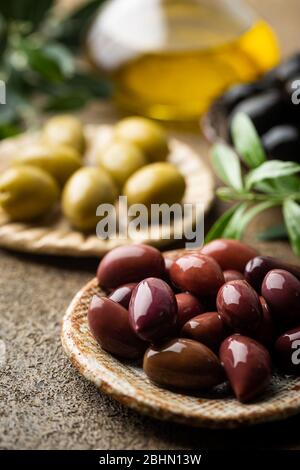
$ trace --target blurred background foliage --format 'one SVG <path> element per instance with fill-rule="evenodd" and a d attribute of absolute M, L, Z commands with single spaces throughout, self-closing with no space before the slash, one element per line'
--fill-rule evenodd
<path fill-rule="evenodd" d="M 109 82 L 95 74 L 81 58 L 84 36 L 90 22 L 97 10 L 105 0 L 90 0 L 69 13 L 63 12 L 58 9 L 55 0 L 0 0 L 0 79 L 6 83 L 6 105 L 0 105 L 0 139 L 14 135 L 26 128 L 36 126 L 41 113 L 51 111 L 69 111 L 82 108 L 90 99 L 97 97 L 105 98 L 111 95 L 111 86 Z"/>

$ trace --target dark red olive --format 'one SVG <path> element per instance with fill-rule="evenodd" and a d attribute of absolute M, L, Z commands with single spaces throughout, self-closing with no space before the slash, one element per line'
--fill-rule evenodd
<path fill-rule="evenodd" d="M 278 364 L 282 371 L 289 374 L 300 375 L 300 326 L 296 328 L 288 331 L 284 334 L 278 338 L 275 344 L 275 353 Z"/>
<path fill-rule="evenodd" d="M 162 254 L 156 248 L 145 245 L 129 245 L 118 247 L 112 250 L 103 258 L 98 267 L 97 276 L 100 286 L 109 289 L 115 288 L 127 283 L 139 282 L 148 277 L 152 277 L 163 278 L 165 274 L 165 264 Z"/>
<path fill-rule="evenodd" d="M 223 320 L 232 331 L 245 334 L 251 334 L 257 330 L 262 318 L 262 307 L 258 296 L 254 289 L 245 281 L 241 280 L 237 280 L 224 284 L 218 292 L 217 301 L 217 308 L 220 315 Z"/>
<path fill-rule="evenodd" d="M 240 272 L 235 270 L 225 270 L 224 272 L 223 270 L 224 280 L 225 278 L 225 283 L 235 280 L 243 280 L 245 279 L 244 275 Z"/>
<path fill-rule="evenodd" d="M 242 402 L 247 402 L 255 398 L 259 395 L 266 389 L 270 382 L 272 370 L 271 367 L 271 359 L 269 353 L 265 347 L 256 341 L 245 336 L 237 335 L 233 335 L 224 340 L 220 349 L 220 359 L 223 365 L 229 381 L 237 399 Z"/>
<path fill-rule="evenodd" d="M 259 297 L 262 308 L 262 318 L 260 323 L 253 335 L 254 339 L 256 339 L 259 343 L 263 344 L 268 347 L 270 347 L 274 341 L 275 337 L 275 328 L 270 309 L 267 303 L 264 298 L 261 296 Z"/>
<path fill-rule="evenodd" d="M 147 346 L 147 344 L 137 337 L 130 327 L 129 320 L 128 311 L 119 304 L 107 298 L 101 297 L 94 295 L 91 302 L 88 312 L 88 321 L 91 332 L 102 348 L 112 354 L 128 359 L 135 359 L 142 356 Z"/>
<path fill-rule="evenodd" d="M 117 288 L 110 294 L 108 298 L 109 298 L 115 302 L 119 303 L 121 305 L 125 308 L 128 309 L 133 289 L 136 287 L 137 283 L 133 283 L 129 284 L 126 284 Z"/>
<path fill-rule="evenodd" d="M 254 287 L 260 294 L 262 283 L 264 278 L 268 272 L 274 269 L 282 269 L 291 273 L 299 279 L 300 279 L 300 266 L 293 265 L 276 258 L 265 256 L 257 256 L 249 261 L 246 266 L 244 271 L 246 281 Z"/>
<path fill-rule="evenodd" d="M 196 316 L 204 313 L 204 307 L 196 297 L 189 293 L 180 293 L 176 295 L 176 299 L 178 308 L 178 312 L 177 325 L 180 330 L 187 321 Z"/>
<path fill-rule="evenodd" d="M 170 269 L 174 262 L 174 259 L 170 258 L 171 257 L 164 256 L 165 268 L 166 272 L 169 278 L 169 275 Z"/>
<path fill-rule="evenodd" d="M 275 159 L 289 161 L 299 161 L 300 149 L 300 133 L 297 127 L 289 124 L 285 124 L 276 126 L 267 131 L 262 137 L 263 146 L 267 154 L 271 159 Z"/>
<path fill-rule="evenodd" d="M 156 342 L 169 337 L 174 333 L 177 320 L 177 314 L 178 310 L 175 295 L 169 285 L 161 279 L 153 278 L 147 278 L 137 285 L 132 294 L 129 306 L 129 317 L 131 326 L 138 336 L 147 341 Z"/>
<path fill-rule="evenodd" d="M 218 351 L 220 346 L 222 342 L 229 334 L 228 327 L 224 323 L 220 315 L 216 312 L 208 312 L 197 316 L 188 321 L 183 327 L 181 332 L 181 336 L 186 338 L 190 338 L 201 343 L 205 345 L 214 351 Z"/>
<path fill-rule="evenodd" d="M 262 294 L 270 308 L 273 319 L 281 330 L 295 327 L 300 324 L 300 282 L 294 275 L 287 271 L 279 269 L 276 269 L 269 272 L 265 277 L 262 286 Z"/>
<path fill-rule="evenodd" d="M 201 249 L 201 253 L 211 257 L 215 259 L 223 270 L 235 270 L 240 272 L 244 272 L 245 266 L 249 260 L 258 255 L 257 250 L 237 240 L 218 239 L 211 242 L 206 245 Z"/>
<path fill-rule="evenodd" d="M 205 296 L 216 295 L 220 287 L 224 282 L 224 277 L 221 268 L 215 260 L 207 256 L 193 252 L 185 255 L 177 259 L 172 266 L 170 272 L 172 282 L 183 291 L 188 291 L 197 296 Z"/>
<path fill-rule="evenodd" d="M 211 350 L 204 345 L 195 341 L 188 339 L 174 339 L 160 347 L 151 347 L 145 352 L 143 367 L 146 374 L 152 381 L 164 387 L 171 388 L 177 388 L 189 390 L 198 390 L 211 388 L 223 382 L 224 378 L 224 374 L 218 358 Z"/>

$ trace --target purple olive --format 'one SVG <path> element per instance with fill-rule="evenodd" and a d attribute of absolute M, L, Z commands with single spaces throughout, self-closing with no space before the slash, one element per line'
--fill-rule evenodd
<path fill-rule="evenodd" d="M 112 354 L 128 359 L 135 359 L 142 356 L 147 346 L 132 330 L 129 323 L 128 311 L 119 304 L 107 298 L 101 297 L 94 295 L 91 302 L 88 312 L 88 323 L 92 334 L 103 349 Z"/>
<path fill-rule="evenodd" d="M 131 326 L 138 336 L 147 341 L 153 342 L 157 342 L 174 334 L 177 318 L 177 314 L 178 310 L 175 295 L 169 285 L 161 279 L 153 278 L 147 278 L 137 285 L 132 294 L 129 306 L 129 318 Z"/>
<path fill-rule="evenodd" d="M 271 359 L 269 353 L 265 347 L 256 341 L 248 337 L 235 334 L 225 339 L 220 348 L 220 359 L 223 365 L 229 381 L 234 392 L 238 400 L 242 402 L 247 402 L 253 399 L 263 392 L 267 387 L 270 381 L 272 372 L 271 367 Z"/>
<path fill-rule="evenodd" d="M 214 351 L 218 351 L 220 346 L 222 342 L 229 334 L 228 327 L 224 323 L 220 315 L 216 312 L 208 312 L 197 316 L 188 321 L 183 327 L 181 332 L 181 336 L 185 338 L 189 338 L 199 342 L 205 345 Z"/>
<path fill-rule="evenodd" d="M 237 280 L 224 284 L 218 292 L 217 301 L 217 309 L 224 323 L 233 331 L 237 333 L 250 334 L 256 331 L 262 319 L 262 307 L 258 296 L 254 289 L 245 281 L 241 280 Z"/>
<path fill-rule="evenodd" d="M 223 270 L 235 270 L 240 272 L 244 271 L 245 266 L 249 260 L 258 255 L 258 251 L 244 243 L 237 240 L 223 239 L 217 239 L 205 245 L 201 250 L 201 253 L 205 255 L 214 258 Z"/>
<path fill-rule="evenodd" d="M 248 262 L 245 268 L 245 278 L 248 283 L 260 293 L 262 284 L 264 278 L 268 272 L 274 269 L 282 269 L 291 273 L 299 279 L 300 279 L 300 266 L 293 265 L 272 257 L 264 256 L 257 256 Z"/>
<path fill-rule="evenodd" d="M 275 344 L 275 353 L 278 365 L 285 372 L 289 374 L 300 375 L 300 325 L 296 328 L 288 331 L 284 334 L 278 338 Z"/>
<path fill-rule="evenodd" d="M 197 296 L 205 296 L 216 295 L 219 289 L 224 282 L 224 277 L 221 268 L 215 260 L 207 256 L 193 252 L 180 257 L 175 261 L 171 267 L 170 273 L 172 282 L 183 291 L 188 291 Z"/>
<path fill-rule="evenodd" d="M 108 298 L 121 305 L 125 308 L 128 309 L 132 293 L 137 284 L 138 283 L 133 283 L 129 284 L 126 284 L 117 288 L 113 291 L 111 293 Z"/>
<path fill-rule="evenodd" d="M 130 245 L 118 247 L 112 250 L 103 258 L 98 267 L 97 276 L 100 286 L 107 289 L 112 289 L 128 283 L 139 282 L 145 278 L 152 277 L 163 278 L 165 275 L 165 263 L 162 254 L 156 248 L 145 245 Z"/>
<path fill-rule="evenodd" d="M 143 367 L 146 374 L 152 381 L 164 387 L 191 390 L 209 389 L 223 382 L 224 378 L 224 374 L 219 360 L 215 354 L 208 348 L 204 345 L 195 341 L 188 339 L 174 339 L 159 347 L 151 347 L 145 352 Z"/>
<path fill-rule="evenodd" d="M 225 270 L 224 272 L 223 270 L 224 280 L 225 278 L 225 283 L 236 280 L 243 280 L 245 279 L 244 275 L 240 272 L 235 270 Z"/>
<path fill-rule="evenodd" d="M 276 269 L 269 272 L 265 277 L 262 286 L 262 295 L 270 308 L 272 315 L 272 317 L 276 324 L 281 330 L 295 327 L 300 324 L 300 282 L 292 273 L 280 269 Z"/>
<path fill-rule="evenodd" d="M 176 295 L 176 299 L 178 308 L 178 312 L 177 325 L 180 330 L 186 322 L 192 318 L 204 313 L 204 308 L 200 302 L 196 297 L 191 294 L 187 293 L 180 293 Z"/>
<path fill-rule="evenodd" d="M 254 339 L 255 339 L 260 343 L 268 347 L 270 347 L 274 341 L 275 337 L 275 328 L 270 309 L 267 303 L 264 298 L 261 296 L 259 297 L 262 308 L 262 318 L 260 323 L 253 335 Z"/>

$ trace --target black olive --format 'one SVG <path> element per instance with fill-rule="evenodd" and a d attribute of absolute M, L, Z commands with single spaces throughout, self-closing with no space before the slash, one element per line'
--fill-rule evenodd
<path fill-rule="evenodd" d="M 297 53 L 276 67 L 271 70 L 259 81 L 261 85 L 272 87 L 279 87 L 284 86 L 286 82 L 290 80 L 293 76 L 300 73 L 300 53 Z"/>
<path fill-rule="evenodd" d="M 231 118 L 238 112 L 246 113 L 252 120 L 259 134 L 263 134 L 272 127 L 280 123 L 285 119 L 286 109 L 286 104 L 281 94 L 278 90 L 272 89 L 270 91 L 264 92 L 253 96 L 243 101 L 236 106 L 231 114 Z"/>
<path fill-rule="evenodd" d="M 252 96 L 261 91 L 261 87 L 255 83 L 249 83 L 237 85 L 230 88 L 222 97 L 221 103 L 225 107 L 227 112 L 231 112 L 233 108 L 237 105 L 242 101 Z"/>
<path fill-rule="evenodd" d="M 300 132 L 295 126 L 291 125 L 279 125 L 272 128 L 262 136 L 262 142 L 264 147 L 267 154 L 270 158 L 275 159 L 290 161 L 300 161 Z"/>

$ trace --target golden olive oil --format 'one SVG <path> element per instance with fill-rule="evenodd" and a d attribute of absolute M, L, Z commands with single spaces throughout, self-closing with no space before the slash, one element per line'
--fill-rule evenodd
<path fill-rule="evenodd" d="M 213 99 L 233 83 L 249 81 L 276 65 L 279 59 L 279 49 L 273 32 L 266 22 L 256 18 L 252 11 L 247 8 L 238 0 L 109 0 L 100 11 L 89 32 L 87 39 L 88 53 L 91 60 L 101 72 L 107 73 L 114 80 L 116 100 L 130 112 L 139 113 L 162 120 L 181 120 L 197 118 L 205 111 Z"/>

